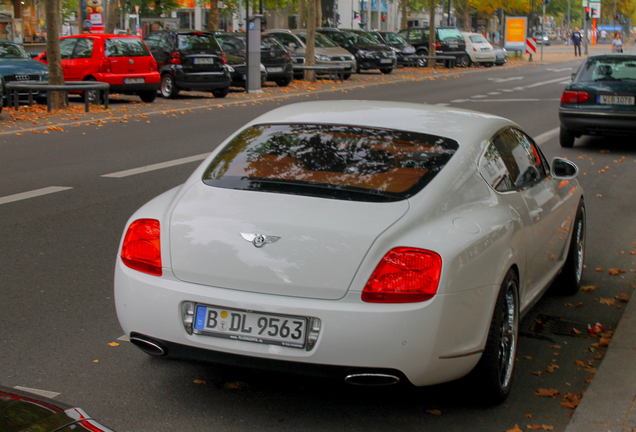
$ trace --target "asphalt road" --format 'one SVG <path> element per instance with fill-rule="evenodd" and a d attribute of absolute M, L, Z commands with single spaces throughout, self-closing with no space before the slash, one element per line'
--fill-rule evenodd
<path fill-rule="evenodd" d="M 78 405 L 115 431 L 354 431 L 433 430 L 507 431 L 515 426 L 546 425 L 558 432 L 566 427 L 573 409 L 561 406 L 562 398 L 536 396 L 538 389 L 554 389 L 580 397 L 605 351 L 591 345 L 599 341 L 587 333 L 587 325 L 598 322 L 611 331 L 620 320 L 623 304 L 616 297 L 623 293 L 631 296 L 634 285 L 636 226 L 632 223 L 636 198 L 636 150 L 628 139 L 583 138 L 572 150 L 559 148 L 557 107 L 561 92 L 578 63 L 563 63 L 462 71 L 439 78 L 378 85 L 360 80 L 321 93 L 259 100 L 255 102 L 211 101 L 190 94 L 175 102 L 160 99 L 143 114 L 131 115 L 126 101 L 113 101 L 111 119 L 87 123 L 85 118 L 62 117 L 21 123 L 24 130 L 0 131 L 0 384 L 50 391 L 60 400 Z M 547 294 L 524 319 L 512 392 L 505 405 L 485 409 L 462 382 L 422 389 L 401 387 L 363 388 L 281 374 L 273 374 L 151 358 L 123 340 L 113 304 L 113 271 L 117 248 L 126 219 L 147 200 L 183 182 L 198 162 L 181 163 L 183 158 L 200 159 L 243 123 L 276 106 L 306 100 L 344 99 L 394 100 L 446 105 L 497 114 L 513 119 L 536 138 L 549 158 L 562 154 L 579 164 L 588 213 L 586 269 L 583 284 L 589 290 L 567 298 Z M 626 272 L 611 276 L 611 268 Z M 572 336 L 571 327 L 583 332 Z"/>

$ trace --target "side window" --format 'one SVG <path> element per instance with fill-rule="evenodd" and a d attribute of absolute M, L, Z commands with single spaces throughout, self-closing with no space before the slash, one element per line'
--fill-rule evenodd
<path fill-rule="evenodd" d="M 479 170 L 482 176 L 493 189 L 499 192 L 514 190 L 515 187 L 511 179 L 510 174 L 497 148 L 491 143 L 486 150 L 479 163 Z"/>
<path fill-rule="evenodd" d="M 155 33 L 148 36 L 147 37 L 144 41 L 148 47 L 151 51 L 155 51 L 158 49 L 160 41 L 160 35 Z"/>
<path fill-rule="evenodd" d="M 515 129 L 508 128 L 502 131 L 493 139 L 493 143 L 499 152 L 509 172 L 515 187 L 522 188 L 536 182 L 545 177 L 546 173 L 545 168 L 539 165 L 533 150 L 537 150 L 526 135 Z"/>
<path fill-rule="evenodd" d="M 91 58 L 93 49 L 93 39 L 83 38 L 79 38 L 73 52 L 72 58 Z"/>
<path fill-rule="evenodd" d="M 513 129 L 512 132 L 517 136 L 519 141 L 524 147 L 530 156 L 530 159 L 535 166 L 539 172 L 541 178 L 545 178 L 550 173 L 550 169 L 547 160 L 539 148 L 534 142 L 531 138 L 521 131 L 517 129 Z"/>
<path fill-rule="evenodd" d="M 61 39 L 60 42 L 61 59 L 63 60 L 67 59 L 71 59 L 74 48 L 76 44 L 77 40 L 76 38 L 70 38 L 68 39 Z"/>

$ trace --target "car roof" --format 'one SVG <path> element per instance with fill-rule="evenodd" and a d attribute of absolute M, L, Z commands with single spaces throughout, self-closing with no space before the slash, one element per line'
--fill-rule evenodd
<path fill-rule="evenodd" d="M 117 34 L 93 33 L 84 33 L 86 34 L 70 35 L 61 37 L 60 39 L 79 38 L 90 38 L 99 39 L 122 38 L 126 38 L 141 39 L 138 35 L 125 35 L 127 34 L 121 35 Z"/>
<path fill-rule="evenodd" d="M 490 114 L 449 107 L 412 103 L 385 101 L 341 100 L 338 101 L 323 101 L 305 102 L 284 106 L 271 111 L 253 120 L 250 125 L 265 123 L 284 123 L 354 125 L 366 127 L 384 128 L 442 136 L 456 140 L 461 143 L 485 141 L 504 126 L 518 126 L 509 120 Z"/>

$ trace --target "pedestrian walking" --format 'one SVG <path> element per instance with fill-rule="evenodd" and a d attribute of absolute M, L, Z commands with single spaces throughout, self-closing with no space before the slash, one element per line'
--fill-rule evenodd
<path fill-rule="evenodd" d="M 607 32 L 605 29 L 603 29 L 600 34 L 601 35 L 602 43 L 603 44 L 607 43 L 606 42 Z"/>
<path fill-rule="evenodd" d="M 623 47 L 622 36 L 620 32 L 616 34 L 614 39 L 612 42 L 612 53 L 623 53 Z"/>
<path fill-rule="evenodd" d="M 578 26 L 572 34 L 572 42 L 574 46 L 574 53 L 576 57 L 578 51 L 578 56 L 581 56 L 581 47 L 582 35 L 580 32 Z"/>

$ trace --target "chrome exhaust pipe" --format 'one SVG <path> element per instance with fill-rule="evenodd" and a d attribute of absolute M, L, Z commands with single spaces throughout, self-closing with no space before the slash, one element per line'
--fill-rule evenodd
<path fill-rule="evenodd" d="M 352 385 L 367 386 L 382 386 L 395 385 L 400 381 L 399 377 L 393 375 L 380 373 L 357 373 L 345 376 L 345 382 Z"/>
<path fill-rule="evenodd" d="M 146 353 L 155 356 L 165 356 L 167 353 L 166 349 L 158 342 L 144 337 L 139 335 L 130 336 L 130 342 Z"/>

